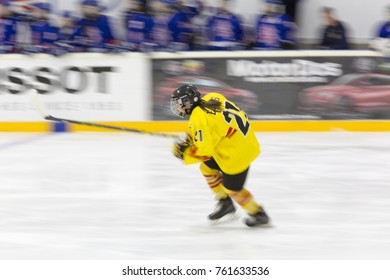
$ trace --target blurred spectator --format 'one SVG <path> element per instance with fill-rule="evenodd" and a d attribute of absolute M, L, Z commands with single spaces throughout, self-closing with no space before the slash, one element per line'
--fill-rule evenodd
<path fill-rule="evenodd" d="M 377 33 L 375 37 L 386 38 L 390 38 L 390 6 L 387 6 L 385 10 L 385 20 L 382 22 L 381 23 L 378 29 Z"/>
<path fill-rule="evenodd" d="M 279 50 L 282 49 L 288 50 L 289 49 L 294 49 L 296 45 L 295 38 L 296 29 L 295 24 L 291 21 L 290 17 L 285 14 L 283 14 L 284 8 L 280 0 L 265 0 L 265 14 L 258 16 L 255 27 L 255 48 L 258 49 Z"/>
<path fill-rule="evenodd" d="M 17 17 L 10 9 L 10 1 L 2 1 L 0 4 L 0 53 L 11 53 L 15 52 L 16 44 L 16 40 L 17 24 L 18 22 Z"/>
<path fill-rule="evenodd" d="M 190 17 L 186 8 L 181 2 L 177 2 L 170 0 L 161 0 L 156 3 L 157 7 L 157 11 L 155 14 L 155 27 L 153 30 L 153 36 L 157 51 L 186 51 L 191 50 L 192 46 L 193 33 L 191 28 Z"/>
<path fill-rule="evenodd" d="M 202 14 L 204 7 L 204 3 L 200 0 L 191 0 L 183 1 L 185 0 L 180 0 L 175 3 L 179 7 L 178 10 L 182 10 L 186 14 L 189 26 L 190 26 L 189 35 L 189 49 L 192 50 L 201 49 L 202 39 L 202 35 L 204 24 L 204 20 L 202 23 Z"/>
<path fill-rule="evenodd" d="M 73 39 L 76 29 L 77 31 L 76 23 L 78 20 L 73 16 L 71 12 L 67 11 L 66 11 L 62 13 L 60 23 L 61 21 L 60 28 L 60 40 L 62 40 L 73 41 Z"/>
<path fill-rule="evenodd" d="M 77 28 L 74 39 L 76 44 L 84 49 L 84 51 L 91 52 L 106 52 L 111 50 L 115 48 L 116 42 L 112 34 L 110 25 L 109 18 L 101 13 L 102 8 L 97 0 L 83 0 L 81 4 L 82 17 L 77 24 Z"/>
<path fill-rule="evenodd" d="M 146 1 L 142 0 L 127 0 L 127 8 L 124 15 L 124 21 L 126 33 L 126 38 L 127 48 L 132 51 L 144 51 L 151 50 L 153 40 L 152 36 L 152 32 L 154 25 L 154 20 L 147 10 Z"/>
<path fill-rule="evenodd" d="M 172 6 L 172 17 L 168 23 L 168 27 L 172 35 L 173 42 L 172 47 L 174 51 L 187 51 L 193 49 L 193 33 L 191 25 L 191 19 L 194 15 L 195 11 L 190 9 L 184 5 L 182 0 L 176 0 Z"/>
<path fill-rule="evenodd" d="M 24 53 L 41 53 L 56 54 L 57 48 L 55 43 L 59 40 L 59 28 L 51 24 L 50 22 L 51 4 L 44 2 L 39 2 L 31 4 L 32 10 L 32 18 L 30 23 L 31 35 L 31 44 L 24 49 Z"/>
<path fill-rule="evenodd" d="M 329 7 L 324 7 L 321 11 L 324 23 L 324 27 L 322 33 L 322 40 L 319 45 L 319 49 L 332 49 L 336 50 L 349 49 L 349 45 L 347 37 L 347 32 L 345 27 L 343 23 L 336 18 L 334 9 Z"/>
<path fill-rule="evenodd" d="M 196 11 L 191 18 L 191 22 L 193 34 L 194 34 L 194 38 L 193 42 L 195 50 L 205 50 L 209 48 L 208 44 L 209 40 L 208 36 L 207 23 L 211 16 L 214 16 L 216 13 L 216 8 L 208 5 L 207 1 L 192 1 L 189 7 L 190 10 Z"/>
<path fill-rule="evenodd" d="M 377 25 L 375 32 L 374 37 L 370 42 L 369 44 L 371 48 L 377 51 L 382 52 L 385 56 L 390 57 L 390 6 L 386 6 L 385 11 L 384 20 Z"/>
<path fill-rule="evenodd" d="M 236 15 L 229 11 L 230 0 L 220 0 L 220 6 L 215 15 L 211 16 L 209 20 L 207 25 L 209 42 L 208 43 L 210 50 L 238 50 L 243 48 L 242 43 L 243 35 L 243 31 L 240 18 Z"/>
<path fill-rule="evenodd" d="M 171 32 L 168 27 L 169 22 L 172 16 L 172 11 L 170 3 L 166 3 L 163 1 L 157 1 L 155 4 L 156 11 L 154 17 L 155 22 L 152 34 L 153 39 L 156 46 L 155 49 L 157 51 L 169 51 L 171 50 L 170 46 L 173 39 Z"/>
<path fill-rule="evenodd" d="M 76 23 L 78 20 L 71 12 L 67 11 L 66 11 L 62 13 L 60 21 L 59 42 L 57 43 L 58 47 L 64 51 L 65 52 L 74 52 L 81 51 L 81 49 L 77 49 L 77 48 L 74 44 L 74 36 L 77 29 Z"/>

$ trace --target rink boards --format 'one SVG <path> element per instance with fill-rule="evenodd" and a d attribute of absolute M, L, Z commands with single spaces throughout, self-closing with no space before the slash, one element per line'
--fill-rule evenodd
<path fill-rule="evenodd" d="M 244 105 L 249 106 L 256 102 L 257 109 L 248 114 L 255 131 L 283 132 L 294 131 L 390 131 L 390 119 L 382 120 L 355 118 L 336 120 L 322 119 L 314 115 L 304 115 L 294 114 L 298 109 L 296 99 L 303 85 L 320 85 L 356 70 L 360 73 L 371 72 L 380 54 L 370 51 L 294 51 L 274 52 L 216 52 L 166 53 L 145 54 L 133 53 L 117 55 L 92 54 L 73 54 L 58 58 L 46 55 L 37 55 L 29 57 L 21 55 L 1 55 L 0 64 L 0 120 L 0 132 L 46 132 L 111 131 L 106 129 L 76 125 L 47 122 L 38 114 L 27 93 L 29 88 L 34 88 L 39 92 L 41 101 L 48 113 L 56 117 L 89 122 L 93 122 L 159 132 L 182 132 L 186 130 L 186 122 L 177 120 L 169 111 L 169 99 L 172 88 L 175 84 L 164 86 L 166 82 L 172 81 L 176 82 L 184 77 L 197 78 L 204 83 L 216 83 L 229 85 L 230 98 L 236 98 L 240 95 Z M 249 99 L 255 94 L 259 99 Z M 214 74 L 214 79 L 206 80 Z"/>

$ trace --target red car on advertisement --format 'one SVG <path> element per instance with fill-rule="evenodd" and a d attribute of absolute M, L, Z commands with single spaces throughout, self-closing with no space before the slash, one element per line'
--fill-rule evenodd
<path fill-rule="evenodd" d="M 217 92 L 222 94 L 235 103 L 248 114 L 256 112 L 259 108 L 260 103 L 257 95 L 251 91 L 233 88 L 225 83 L 218 80 L 202 76 L 181 76 L 175 77 L 167 78 L 157 86 L 154 95 L 154 108 L 160 113 L 166 115 L 173 115 L 170 111 L 170 100 L 172 92 L 181 85 L 186 84 L 191 84 L 196 86 L 203 95 L 212 92 Z"/>
<path fill-rule="evenodd" d="M 366 113 L 374 115 L 379 114 L 390 114 L 390 75 L 373 73 L 365 73 L 363 74 L 348 74 L 340 77 L 327 85 L 308 88 L 302 91 L 299 95 L 300 108 L 306 112 L 317 113 Z"/>

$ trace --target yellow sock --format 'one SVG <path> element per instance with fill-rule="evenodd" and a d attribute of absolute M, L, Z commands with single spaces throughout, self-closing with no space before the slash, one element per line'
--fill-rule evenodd
<path fill-rule="evenodd" d="M 222 183 L 222 176 L 219 170 L 212 169 L 203 163 L 200 164 L 200 169 L 202 173 L 205 178 L 207 183 L 215 195 L 216 199 L 223 199 L 227 197 L 228 196 Z"/>
<path fill-rule="evenodd" d="M 247 189 L 243 188 L 242 190 L 238 191 L 233 191 L 225 188 L 225 192 L 236 202 L 245 210 L 250 214 L 256 214 L 261 208 L 261 207 L 255 200 L 253 196 Z"/>

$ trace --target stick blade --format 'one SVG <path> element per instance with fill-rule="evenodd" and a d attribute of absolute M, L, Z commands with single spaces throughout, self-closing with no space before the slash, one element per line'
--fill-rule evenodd
<path fill-rule="evenodd" d="M 32 103 L 37 111 L 38 111 L 41 116 L 46 119 L 49 116 L 46 111 L 44 107 L 39 98 L 39 97 L 38 93 L 36 89 L 29 89 L 27 92 L 28 95 L 30 96 Z"/>

